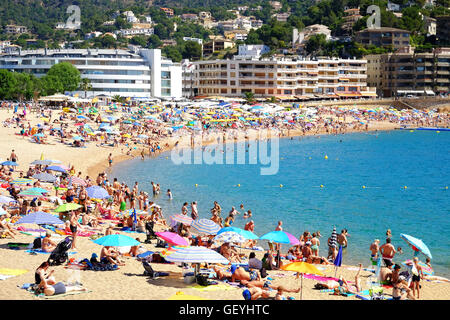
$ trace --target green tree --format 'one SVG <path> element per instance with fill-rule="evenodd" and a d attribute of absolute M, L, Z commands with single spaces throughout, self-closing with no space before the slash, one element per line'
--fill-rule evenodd
<path fill-rule="evenodd" d="M 131 38 L 130 43 L 136 45 L 143 47 L 145 47 L 147 45 L 147 41 L 145 37 L 141 36 L 135 36 Z"/>
<path fill-rule="evenodd" d="M 27 73 L 18 72 L 14 72 L 13 75 L 16 81 L 16 83 L 14 93 L 15 97 L 16 97 L 21 101 L 24 99 L 31 100 L 36 87 L 36 83 L 38 80 L 35 76 Z"/>
<path fill-rule="evenodd" d="M 245 98 L 248 103 L 251 103 L 255 101 L 254 97 L 254 93 L 249 91 L 248 91 L 244 92 L 244 94 Z"/>
<path fill-rule="evenodd" d="M 168 58 L 175 62 L 180 62 L 182 59 L 183 58 L 181 53 L 180 52 L 179 48 L 178 48 L 175 46 L 167 46 L 162 49 L 162 54 L 166 56 Z"/>
<path fill-rule="evenodd" d="M 53 75 L 49 75 L 47 74 L 40 79 L 41 84 L 40 89 L 40 94 L 45 96 L 50 95 L 52 95 L 56 93 L 60 93 L 64 92 L 64 89 L 62 84 L 59 78 Z"/>
<path fill-rule="evenodd" d="M 150 36 L 147 42 L 147 47 L 151 49 L 155 49 L 160 47 L 163 43 L 162 42 L 158 36 L 159 35 L 154 34 Z"/>
<path fill-rule="evenodd" d="M 187 41 L 184 46 L 183 54 L 182 55 L 184 59 L 197 60 L 201 59 L 202 53 L 202 46 L 196 42 L 194 41 Z"/>
<path fill-rule="evenodd" d="M 0 69 L 0 99 L 8 100 L 14 98 L 14 94 L 17 83 L 17 81 L 15 77 L 14 77 L 12 73 L 5 69 Z"/>
<path fill-rule="evenodd" d="M 309 54 L 315 54 L 319 52 L 321 50 L 325 48 L 327 42 L 326 40 L 326 36 L 323 34 L 319 34 L 315 35 L 312 35 L 307 41 L 305 47 L 306 52 Z"/>
<path fill-rule="evenodd" d="M 67 62 L 62 62 L 52 66 L 46 74 L 49 78 L 49 80 L 55 80 L 61 85 L 54 88 L 58 88 L 57 92 L 74 91 L 79 88 L 79 86 L 81 79 L 80 73 L 78 69 L 71 64 Z"/>

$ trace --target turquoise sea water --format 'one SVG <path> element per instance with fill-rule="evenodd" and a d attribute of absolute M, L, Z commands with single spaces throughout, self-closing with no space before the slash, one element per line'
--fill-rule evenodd
<path fill-rule="evenodd" d="M 327 255 L 327 241 L 334 225 L 339 233 L 342 228 L 347 228 L 350 235 L 348 248 L 344 252 L 344 264 L 361 262 L 367 267 L 370 255 L 369 246 L 376 237 L 384 244 L 386 229 L 392 229 L 394 246 L 402 246 L 404 254 L 395 256 L 394 262 L 401 262 L 412 257 L 413 252 L 400 237 L 401 232 L 420 238 L 427 244 L 433 255 L 432 265 L 438 275 L 450 276 L 450 189 L 445 189 L 450 183 L 450 132 L 389 131 L 389 132 L 348 134 L 336 136 L 302 137 L 281 139 L 279 144 L 280 162 L 279 172 L 275 175 L 260 176 L 261 165 L 176 165 L 171 161 L 170 152 L 162 154 L 156 158 L 143 161 L 139 158 L 117 164 L 109 175 L 127 183 L 131 188 L 137 180 L 141 189 L 152 195 L 150 181 L 161 184 L 161 193 L 154 201 L 162 207 L 165 217 L 181 212 L 182 203 L 197 200 L 200 218 L 209 218 L 214 199 L 222 206 L 223 219 L 234 205 L 239 212 L 239 204 L 244 204 L 245 210 L 252 209 L 256 235 L 262 235 L 275 229 L 278 220 L 282 220 L 284 230 L 298 236 L 305 230 L 313 232 L 319 229 L 322 233 L 320 255 Z M 234 226 L 243 227 L 246 221 L 240 214 L 234 222 Z M 168 201 L 165 191 L 170 188 L 175 199 Z M 260 244 L 266 247 L 266 241 L 262 240 Z"/>

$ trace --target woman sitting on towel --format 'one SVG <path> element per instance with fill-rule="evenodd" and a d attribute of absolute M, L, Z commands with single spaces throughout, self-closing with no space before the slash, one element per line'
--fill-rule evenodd
<path fill-rule="evenodd" d="M 51 252 L 56 248 L 57 244 L 49 238 L 51 238 L 51 233 L 48 231 L 46 231 L 46 236 L 43 238 L 42 243 L 42 247 L 43 251 L 47 252 Z"/>
<path fill-rule="evenodd" d="M 35 284 L 40 284 L 45 283 L 51 285 L 56 283 L 54 276 L 52 276 L 54 270 L 48 270 L 49 266 L 49 265 L 48 261 L 45 261 L 36 269 L 35 274 Z"/>

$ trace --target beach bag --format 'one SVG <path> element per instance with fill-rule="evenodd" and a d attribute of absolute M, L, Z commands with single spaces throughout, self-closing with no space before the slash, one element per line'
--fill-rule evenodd
<path fill-rule="evenodd" d="M 202 286 L 207 286 L 209 285 L 208 278 L 207 276 L 200 274 L 199 273 L 196 277 L 196 280 L 197 284 L 201 285 Z"/>
<path fill-rule="evenodd" d="M 42 241 L 40 237 L 36 238 L 35 238 L 33 242 L 33 249 L 40 249 L 42 245 Z"/>

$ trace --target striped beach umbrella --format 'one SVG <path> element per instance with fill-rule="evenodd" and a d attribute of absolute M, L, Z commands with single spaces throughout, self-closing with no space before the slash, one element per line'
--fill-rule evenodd
<path fill-rule="evenodd" d="M 71 176 L 69 179 L 69 185 L 74 185 L 87 186 L 87 183 L 81 178 L 75 176 Z"/>
<path fill-rule="evenodd" d="M 103 188 L 98 186 L 94 186 L 86 188 L 87 193 L 90 198 L 101 199 L 109 198 L 110 196 L 107 191 Z"/>
<path fill-rule="evenodd" d="M 48 173 L 42 172 L 44 173 L 39 173 L 32 176 L 33 178 L 43 182 L 54 182 L 56 179 L 56 177 Z"/>
<path fill-rule="evenodd" d="M 337 248 L 337 236 L 336 227 L 334 227 L 332 232 L 331 239 L 329 245 L 329 247 L 333 248 Z"/>
<path fill-rule="evenodd" d="M 213 221 L 208 219 L 200 219 L 192 222 L 191 227 L 192 229 L 198 233 L 200 233 L 208 235 L 212 235 L 217 234 L 217 232 L 221 229 L 220 226 Z"/>
<path fill-rule="evenodd" d="M 191 263 L 214 263 L 229 264 L 228 260 L 217 252 L 213 250 L 209 249 L 205 247 L 190 246 L 188 247 L 176 247 L 174 252 L 165 257 L 166 260 L 170 262 Z"/>
<path fill-rule="evenodd" d="M 186 225 L 190 225 L 193 223 L 193 219 L 185 215 L 181 214 L 175 214 L 177 215 L 170 216 L 170 218 L 172 221 Z"/>
<path fill-rule="evenodd" d="M 242 243 L 246 241 L 246 239 L 241 235 L 235 232 L 231 231 L 226 231 L 228 232 L 223 232 L 215 236 L 213 240 L 215 241 L 219 241 L 227 243 Z"/>
<path fill-rule="evenodd" d="M 35 224 L 39 225 L 46 224 L 64 224 L 64 222 L 54 215 L 46 212 L 40 211 L 36 211 L 38 212 L 33 212 L 25 216 L 18 220 L 15 224 Z"/>

